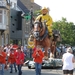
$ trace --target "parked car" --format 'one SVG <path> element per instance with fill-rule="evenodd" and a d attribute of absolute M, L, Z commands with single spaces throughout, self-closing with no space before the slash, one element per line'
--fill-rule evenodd
<path fill-rule="evenodd" d="M 42 68 L 51 68 L 62 67 L 63 64 L 62 59 L 53 59 L 49 58 L 49 60 L 43 60 L 42 64 Z M 35 68 L 35 62 L 33 61 L 29 61 L 28 66 L 29 69 L 31 69 Z"/>

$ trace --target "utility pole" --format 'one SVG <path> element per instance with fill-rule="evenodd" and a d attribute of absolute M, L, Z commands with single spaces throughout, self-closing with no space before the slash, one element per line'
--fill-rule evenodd
<path fill-rule="evenodd" d="M 34 0 L 31 0 L 31 6 L 30 13 L 31 17 L 30 22 L 31 27 L 30 27 L 32 31 L 33 23 L 33 6 Z"/>
<path fill-rule="evenodd" d="M 31 17 L 30 22 L 31 26 L 30 27 L 32 31 L 33 23 L 33 7 L 31 5 L 30 13 Z"/>
<path fill-rule="evenodd" d="M 29 30 L 32 30 L 33 24 L 33 6 L 34 0 L 31 0 L 31 6 L 30 13 L 31 17 L 30 22 L 30 27 L 31 29 Z M 31 57 L 32 53 L 32 48 L 30 48 L 30 58 L 32 58 L 32 55 Z"/>
<path fill-rule="evenodd" d="M 25 25 L 24 27 L 25 23 L 25 19 L 22 19 L 22 23 L 23 21 L 22 26 L 22 46 L 24 46 L 24 44 L 25 38 L 24 40 L 25 36 Z"/>

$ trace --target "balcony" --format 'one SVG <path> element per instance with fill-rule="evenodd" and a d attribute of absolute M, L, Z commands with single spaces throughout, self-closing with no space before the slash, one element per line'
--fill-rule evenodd
<path fill-rule="evenodd" d="M 6 7 L 6 1 L 0 1 L 0 7 Z"/>
<path fill-rule="evenodd" d="M 6 25 L 0 25 L 0 30 L 6 30 Z"/>

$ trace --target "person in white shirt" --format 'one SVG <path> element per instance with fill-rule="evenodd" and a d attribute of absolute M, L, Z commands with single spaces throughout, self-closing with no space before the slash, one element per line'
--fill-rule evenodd
<path fill-rule="evenodd" d="M 72 51 L 71 47 L 68 47 L 66 51 L 66 53 L 64 53 L 62 58 L 63 64 L 63 68 L 62 66 L 63 72 L 64 75 L 69 75 L 67 74 L 72 75 L 73 75 L 73 71 L 74 67 L 73 64 L 75 61 L 73 53 L 72 55 L 73 49 Z"/>

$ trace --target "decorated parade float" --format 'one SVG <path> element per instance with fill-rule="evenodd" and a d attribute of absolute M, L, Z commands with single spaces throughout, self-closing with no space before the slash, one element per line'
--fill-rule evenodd
<path fill-rule="evenodd" d="M 35 23 L 33 25 L 32 33 L 29 38 L 28 41 L 28 47 L 29 45 L 32 49 L 32 51 L 35 46 L 35 49 L 37 45 L 41 45 L 42 48 L 45 56 L 44 56 L 42 64 L 42 67 L 54 67 L 52 68 L 57 67 L 61 67 L 62 65 L 62 59 L 57 58 L 55 57 L 56 45 L 59 40 L 60 42 L 61 37 L 60 36 L 60 32 L 57 30 L 53 30 L 52 35 L 53 36 L 48 36 L 48 31 L 46 27 L 45 23 L 42 23 L 41 20 L 39 21 L 35 21 Z M 28 68 L 35 68 L 35 62 L 33 61 L 29 61 L 28 66 Z M 50 52 L 50 55 L 47 53 Z"/>

